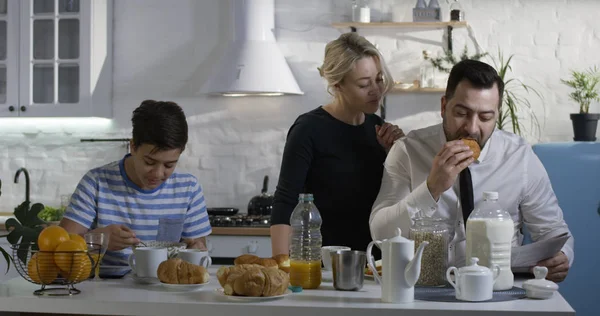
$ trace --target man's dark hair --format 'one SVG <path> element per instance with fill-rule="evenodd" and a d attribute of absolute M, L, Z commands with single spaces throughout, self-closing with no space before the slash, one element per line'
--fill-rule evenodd
<path fill-rule="evenodd" d="M 175 149 L 179 149 L 184 150 L 188 139 L 188 127 L 185 115 L 181 107 L 174 102 L 166 101 L 144 100 L 140 106 L 133 111 L 132 119 L 133 133 L 133 144 L 137 148 L 143 144 L 155 145 L 154 151 L 159 151 Z"/>
<path fill-rule="evenodd" d="M 499 91 L 499 108 L 502 104 L 504 89 L 504 83 L 494 68 L 487 64 L 479 61 L 466 59 L 456 64 L 452 69 L 449 76 L 445 95 L 447 100 L 450 100 L 454 95 L 456 88 L 461 81 L 467 79 L 475 88 L 482 89 L 489 89 L 493 87 L 494 83 L 496 83 Z"/>

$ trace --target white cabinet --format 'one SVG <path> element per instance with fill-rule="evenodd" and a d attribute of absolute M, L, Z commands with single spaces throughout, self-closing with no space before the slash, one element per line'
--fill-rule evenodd
<path fill-rule="evenodd" d="M 112 0 L 0 0 L 0 117 L 112 117 Z"/>
<path fill-rule="evenodd" d="M 207 246 L 211 257 L 216 258 L 235 258 L 243 254 L 253 254 L 260 257 L 272 257 L 271 244 L 270 236 L 243 236 L 237 235 L 233 236 L 225 235 L 211 235 L 207 237 Z"/>

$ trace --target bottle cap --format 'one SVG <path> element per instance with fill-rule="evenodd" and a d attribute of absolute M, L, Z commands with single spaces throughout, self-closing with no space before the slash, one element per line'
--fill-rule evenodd
<path fill-rule="evenodd" d="M 483 197 L 484 199 L 488 199 L 497 200 L 499 197 L 498 192 L 490 191 L 486 191 L 484 192 L 483 193 Z"/>

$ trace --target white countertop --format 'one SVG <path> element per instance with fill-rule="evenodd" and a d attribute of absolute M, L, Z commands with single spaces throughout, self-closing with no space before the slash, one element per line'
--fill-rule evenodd
<path fill-rule="evenodd" d="M 98 282 L 85 282 L 75 285 L 82 293 L 69 297 L 56 297 L 34 296 L 33 291 L 41 288 L 19 277 L 0 285 L 0 312 L 22 312 L 101 315 L 227 315 L 262 316 L 266 315 L 307 316 L 336 316 L 373 315 L 382 316 L 391 315 L 398 316 L 404 310 L 412 316 L 425 315 L 456 316 L 463 315 L 575 315 L 574 311 L 558 292 L 550 300 L 538 300 L 524 299 L 504 302 L 484 303 L 449 303 L 421 301 L 405 304 L 394 304 L 382 303 L 380 299 L 381 291 L 379 285 L 366 280 L 362 290 L 355 292 L 335 291 L 326 274 L 319 290 L 307 290 L 276 300 L 257 302 L 246 302 L 234 301 L 215 292 L 220 286 L 215 276 L 216 266 L 208 270 L 211 275 L 211 283 L 197 292 L 168 292 L 162 285 L 141 285 L 136 283 L 129 277 L 119 280 L 105 280 Z"/>

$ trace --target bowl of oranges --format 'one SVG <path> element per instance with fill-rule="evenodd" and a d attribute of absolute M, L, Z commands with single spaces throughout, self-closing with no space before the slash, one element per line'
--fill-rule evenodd
<path fill-rule="evenodd" d="M 91 275 L 99 260 L 101 252 L 101 245 L 86 242 L 82 236 L 75 234 L 70 234 L 63 228 L 59 226 L 48 226 L 41 231 L 36 243 L 18 244 L 13 245 L 13 256 L 15 260 L 15 265 L 20 275 L 28 281 L 40 285 L 41 289 L 33 293 L 37 295 L 71 295 L 80 293 L 73 285 L 88 279 Z"/>

